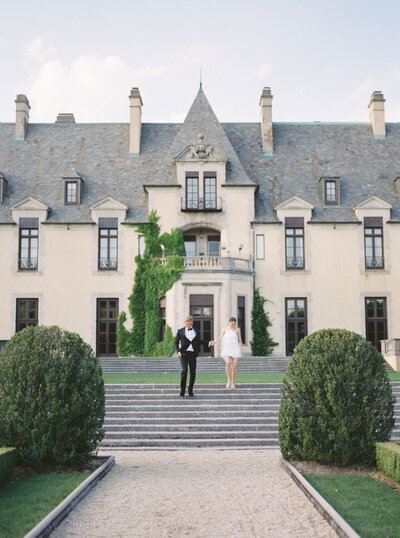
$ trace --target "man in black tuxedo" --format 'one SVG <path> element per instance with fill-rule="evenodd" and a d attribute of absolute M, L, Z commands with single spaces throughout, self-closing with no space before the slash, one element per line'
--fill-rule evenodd
<path fill-rule="evenodd" d="M 193 319 L 191 316 L 187 316 L 185 320 L 185 326 L 177 331 L 175 342 L 175 349 L 181 362 L 182 371 L 181 372 L 180 396 L 184 397 L 185 393 L 188 369 L 188 365 L 190 369 L 190 378 L 188 390 L 189 396 L 193 397 L 193 390 L 195 379 L 197 357 L 200 351 L 200 344 L 208 344 L 201 340 L 199 334 L 193 327 Z"/>

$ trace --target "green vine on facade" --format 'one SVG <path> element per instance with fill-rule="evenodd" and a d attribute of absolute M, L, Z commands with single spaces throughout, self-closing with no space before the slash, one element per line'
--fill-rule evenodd
<path fill-rule="evenodd" d="M 253 301 L 252 318 L 253 339 L 251 342 L 251 348 L 253 356 L 265 356 L 271 353 L 274 347 L 279 344 L 274 342 L 269 333 L 268 329 L 272 324 L 267 313 L 265 311 L 264 304 L 267 300 L 261 295 L 259 288 L 254 291 Z"/>
<path fill-rule="evenodd" d="M 182 257 L 185 251 L 182 233 L 179 229 L 172 229 L 170 233 L 160 234 L 159 218 L 153 210 L 149 215 L 148 223 L 139 225 L 137 230 L 144 239 L 145 247 L 143 255 L 135 257 L 136 267 L 135 278 L 132 293 L 129 298 L 129 311 L 133 324 L 132 330 L 126 329 L 124 324 L 127 319 L 126 312 L 121 312 L 118 321 L 118 344 L 117 348 L 118 356 L 171 356 L 174 350 L 174 341 L 171 328 L 167 326 L 163 342 L 159 342 L 159 338 L 162 321 L 160 314 L 159 301 L 180 277 L 184 268 Z"/>

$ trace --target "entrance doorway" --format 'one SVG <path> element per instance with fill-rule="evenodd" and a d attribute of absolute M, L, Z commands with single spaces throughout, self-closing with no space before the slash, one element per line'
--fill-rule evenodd
<path fill-rule="evenodd" d="M 200 338 L 208 343 L 209 341 L 213 339 L 213 295 L 190 295 L 190 314 L 193 318 L 193 326 L 200 334 Z M 199 356 L 214 356 L 214 348 L 212 347 L 201 345 Z"/>
<path fill-rule="evenodd" d="M 97 356 L 117 356 L 117 333 L 118 311 L 118 299 L 97 299 L 97 339 L 96 337 L 97 345 Z"/>

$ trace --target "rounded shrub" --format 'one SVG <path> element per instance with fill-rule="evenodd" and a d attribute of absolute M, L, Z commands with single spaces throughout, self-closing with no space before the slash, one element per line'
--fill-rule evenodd
<path fill-rule="evenodd" d="M 389 440 L 394 424 L 394 399 L 382 355 L 360 335 L 346 330 L 336 329 L 319 330 L 300 341 L 289 364 L 288 371 L 283 383 L 281 403 L 279 413 L 279 440 L 282 453 L 285 458 L 340 464 L 373 462 L 375 458 L 375 442 Z"/>
<path fill-rule="evenodd" d="M 58 327 L 29 326 L 13 336 L 0 354 L 0 445 L 14 446 L 18 449 L 19 459 L 25 463 L 36 466 L 46 464 L 81 465 L 88 461 L 104 435 L 102 428 L 105 411 L 105 395 L 101 367 L 90 346 L 77 334 L 62 330 Z"/>

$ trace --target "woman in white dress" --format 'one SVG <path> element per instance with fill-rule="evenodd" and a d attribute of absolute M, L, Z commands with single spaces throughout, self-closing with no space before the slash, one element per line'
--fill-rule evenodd
<path fill-rule="evenodd" d="M 210 342 L 210 345 L 214 345 L 222 338 L 222 357 L 224 358 L 226 365 L 227 382 L 226 389 L 235 389 L 235 382 L 237 363 L 238 359 L 241 355 L 242 351 L 242 342 L 240 329 L 236 327 L 236 318 L 232 317 L 229 320 L 229 325 L 224 328 L 218 338 Z"/>

